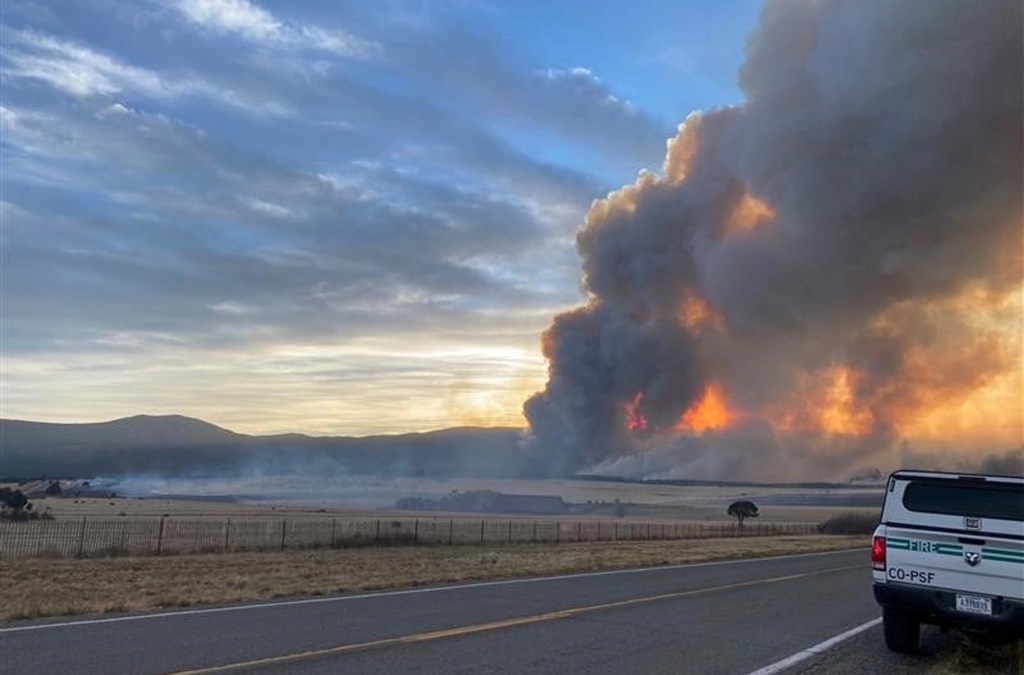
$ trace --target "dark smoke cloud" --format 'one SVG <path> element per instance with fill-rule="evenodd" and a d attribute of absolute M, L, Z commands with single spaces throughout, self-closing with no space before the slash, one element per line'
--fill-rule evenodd
<path fill-rule="evenodd" d="M 1020 290 L 1022 194 L 1022 9 L 1016 0 L 979 2 L 827 0 L 818 2 L 769 1 L 749 42 L 740 80 L 747 101 L 739 106 L 690 116 L 670 143 L 662 176 L 642 172 L 636 183 L 594 203 L 577 238 L 588 304 L 556 318 L 542 341 L 551 369 L 547 387 L 524 404 L 539 463 L 554 473 L 598 464 L 605 473 L 705 478 L 837 478 L 869 465 L 890 468 L 899 463 L 900 426 L 922 409 L 957 400 L 1009 371 L 1020 388 Z M 862 424 L 852 433 L 783 429 L 765 422 L 779 406 L 814 394 L 813 374 L 839 367 L 854 373 L 848 387 Z M 721 384 L 747 421 L 716 432 L 681 436 L 672 428 L 712 381 Z M 696 296 L 720 316 L 718 323 L 681 321 L 681 307 Z M 736 218 L 751 196 L 769 205 L 774 214 Z M 627 429 L 630 401 L 648 423 L 641 432 Z M 987 324 L 968 313 L 992 309 Z"/>

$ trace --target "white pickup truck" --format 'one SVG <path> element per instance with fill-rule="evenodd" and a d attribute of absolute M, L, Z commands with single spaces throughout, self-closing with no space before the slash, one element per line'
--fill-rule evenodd
<path fill-rule="evenodd" d="M 919 471 L 898 471 L 889 476 L 880 523 L 874 533 L 871 552 L 875 598 L 882 607 L 885 640 L 889 649 L 910 654 L 918 649 L 921 623 L 957 628 L 975 639 L 996 643 L 1024 637 L 1024 477 L 969 475 Z"/>

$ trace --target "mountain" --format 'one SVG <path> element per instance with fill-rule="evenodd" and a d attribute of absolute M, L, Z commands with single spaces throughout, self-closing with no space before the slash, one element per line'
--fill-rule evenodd
<path fill-rule="evenodd" d="M 236 441 L 246 437 L 201 420 L 179 415 L 138 415 L 99 423 L 50 423 L 0 419 L 0 447 L 22 449 L 45 448 L 91 444 L 100 444 L 116 446 L 150 447 L 179 443 L 198 445 L 225 443 Z"/>
<path fill-rule="evenodd" d="M 240 434 L 201 420 L 178 415 L 158 416 L 141 415 L 106 422 L 65 424 L 0 419 L 0 476 L 51 476 L 84 477 L 100 475 L 147 474 L 169 476 L 228 475 L 247 473 L 333 475 L 348 474 L 447 477 L 458 476 L 492 477 L 514 477 L 529 474 L 529 462 L 519 447 L 520 430 L 508 428 L 455 428 L 422 433 L 360 437 L 318 437 L 292 433 L 266 436 Z"/>

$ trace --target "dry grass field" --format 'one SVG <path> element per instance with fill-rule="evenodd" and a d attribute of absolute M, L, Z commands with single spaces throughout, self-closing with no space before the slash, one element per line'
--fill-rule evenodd
<path fill-rule="evenodd" d="M 369 549 L 324 549 L 280 552 L 99 559 L 8 560 L 0 568 L 0 621 L 59 615 L 115 612 L 294 596 L 305 596 L 502 577 L 586 571 L 866 547 L 869 539 L 862 536 L 803 536 L 690 541 L 604 542 L 553 545 L 547 544 L 373 548 Z"/>
<path fill-rule="evenodd" d="M 285 516 L 289 518 L 320 517 L 325 515 L 369 517 L 415 516 L 414 512 L 383 507 L 373 508 L 355 508 L 325 503 L 321 505 L 285 500 L 258 502 L 231 502 L 194 499 L 128 498 L 63 498 L 34 499 L 36 509 L 50 512 L 55 518 L 108 517 L 244 517 Z M 666 501 L 653 501 L 657 496 L 635 491 L 630 496 L 641 501 L 627 502 L 627 517 L 648 521 L 725 523 L 731 520 L 726 513 L 728 501 L 739 494 L 735 489 L 699 488 L 699 496 L 679 497 Z M 821 505 L 769 505 L 761 505 L 759 522 L 780 523 L 819 523 L 839 514 L 854 513 L 877 516 L 879 509 L 874 507 Z M 571 514 L 572 519 L 606 519 L 615 516 L 613 507 L 610 503 L 605 507 L 596 507 L 588 511 L 579 505 L 573 508 Z M 449 514 L 443 516 L 479 518 L 479 514 Z M 435 511 L 422 515 L 439 515 Z M 531 484 L 519 489 L 530 489 Z"/>

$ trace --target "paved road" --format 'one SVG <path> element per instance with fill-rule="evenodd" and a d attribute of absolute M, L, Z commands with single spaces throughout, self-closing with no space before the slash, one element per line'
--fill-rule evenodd
<path fill-rule="evenodd" d="M 872 596 L 866 550 L 555 577 L 510 580 L 359 595 L 110 617 L 97 620 L 61 620 L 0 626 L 0 671 L 23 674 L 60 672 L 91 673 L 249 672 L 268 673 L 681 673 L 750 673 L 879 616 Z M 873 652 L 884 648 L 875 638 L 867 648 Z M 243 663 L 230 671 L 216 667 Z"/>

